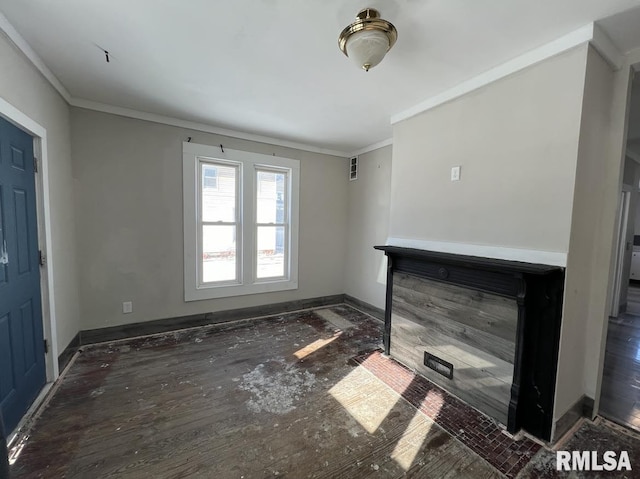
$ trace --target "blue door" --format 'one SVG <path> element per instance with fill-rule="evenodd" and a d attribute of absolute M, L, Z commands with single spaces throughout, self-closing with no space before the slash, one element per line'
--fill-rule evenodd
<path fill-rule="evenodd" d="M 7 433 L 13 430 L 35 399 L 45 383 L 45 356 L 43 334 L 36 208 L 35 175 L 32 137 L 0 117 L 0 411 Z"/>

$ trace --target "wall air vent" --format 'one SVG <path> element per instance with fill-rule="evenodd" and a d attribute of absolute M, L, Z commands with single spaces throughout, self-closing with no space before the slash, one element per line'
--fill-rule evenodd
<path fill-rule="evenodd" d="M 352 181 L 357 179 L 358 167 L 358 157 L 356 156 L 349 159 L 350 163 L 349 180 Z"/>

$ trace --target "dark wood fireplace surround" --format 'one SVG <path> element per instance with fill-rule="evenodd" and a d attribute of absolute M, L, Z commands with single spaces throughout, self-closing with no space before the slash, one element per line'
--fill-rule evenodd
<path fill-rule="evenodd" d="M 384 338 L 384 348 L 387 355 L 393 355 L 391 331 L 394 273 L 401 273 L 499 295 L 517 300 L 517 322 L 513 380 L 509 405 L 507 430 L 512 434 L 522 429 L 548 442 L 551 438 L 554 399 L 562 309 L 564 277 L 564 268 L 553 266 L 467 256 L 391 246 L 375 246 L 375 249 L 384 251 L 388 259 Z"/>

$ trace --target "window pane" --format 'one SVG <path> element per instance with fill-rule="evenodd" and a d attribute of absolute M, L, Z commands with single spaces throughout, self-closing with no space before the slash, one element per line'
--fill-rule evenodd
<path fill-rule="evenodd" d="M 283 172 L 282 173 L 269 171 L 257 171 L 257 223 L 279 223 L 281 224 L 285 222 L 285 208 L 286 194 L 285 194 L 287 174 Z"/>
<path fill-rule="evenodd" d="M 209 222 L 236 222 L 236 186 L 237 168 L 232 166 L 226 166 L 217 164 L 201 163 L 201 170 L 202 192 L 202 221 Z"/>
<path fill-rule="evenodd" d="M 210 189 L 218 189 L 217 178 L 217 167 L 212 165 L 208 165 L 204 164 L 203 167 L 203 188 Z"/>
<path fill-rule="evenodd" d="M 225 281 L 233 281 L 237 279 L 236 238 L 236 225 L 204 225 L 202 243 L 203 259 L 202 263 L 203 281 L 205 283 Z"/>
<path fill-rule="evenodd" d="M 281 226 L 259 226 L 257 233 L 257 278 L 285 277 L 285 228 Z"/>

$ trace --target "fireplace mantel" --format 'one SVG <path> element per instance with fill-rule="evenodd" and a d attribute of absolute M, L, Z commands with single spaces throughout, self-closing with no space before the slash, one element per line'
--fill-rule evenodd
<path fill-rule="evenodd" d="M 513 375 L 508 411 L 507 430 L 513 434 L 521 428 L 544 440 L 550 440 L 553 420 L 553 411 L 562 308 L 564 277 L 564 268 L 546 265 L 468 256 L 392 246 L 375 246 L 375 249 L 384 251 L 388 259 L 384 338 L 385 354 L 393 356 L 392 315 L 394 275 L 399 273 L 497 295 L 515 300 L 517 304 L 517 318 Z"/>

